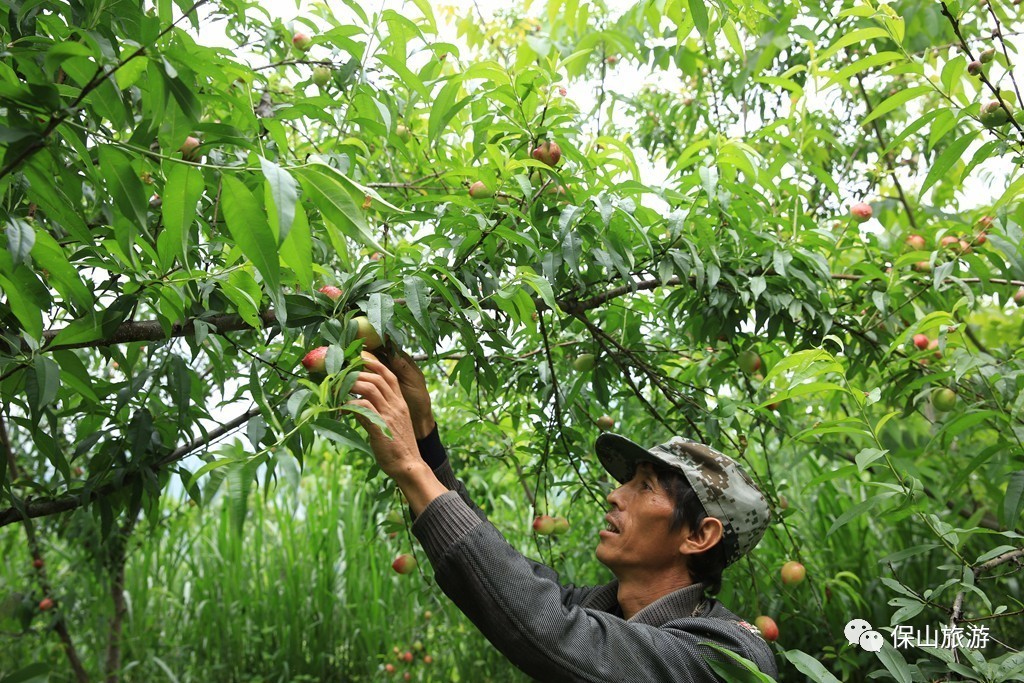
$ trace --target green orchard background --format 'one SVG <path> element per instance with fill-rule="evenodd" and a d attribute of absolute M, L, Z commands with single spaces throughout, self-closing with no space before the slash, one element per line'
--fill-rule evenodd
<path fill-rule="evenodd" d="M 660 0 L 616 7 L 580 0 L 457 9 L 432 3 L 303 5 L 282 22 L 253 2 L 7 1 L 0 50 L 0 335 L 0 681 L 212 681 L 369 680 L 512 680 L 518 675 L 442 597 L 426 562 L 406 577 L 388 568 L 396 553 L 417 552 L 396 493 L 378 472 L 344 399 L 357 367 L 356 315 L 420 359 L 456 469 L 513 544 L 580 584 L 611 578 L 592 556 L 610 484 L 591 451 L 603 415 L 624 435 L 652 444 L 682 433 L 739 458 L 770 498 L 776 517 L 757 551 L 727 571 L 722 600 L 743 616 L 772 615 L 781 630 L 774 647 L 784 680 L 1024 680 L 1024 521 L 1024 318 L 1020 93 L 1017 74 L 1021 7 L 1008 2 Z M 895 625 L 987 629 L 983 647 L 894 649 L 888 636 Z M 847 643 L 842 628 L 853 617 L 869 620 L 890 642 L 876 654 Z M 330 345 L 324 382 L 308 377 L 298 360 L 315 346 Z M 568 517 L 568 534 L 538 538 L 529 526 L 536 513 Z M 804 583 L 783 586 L 778 568 L 791 559 L 808 567 Z M 554 168 L 530 154 L 545 139 L 558 144 L 563 158 Z M 868 201 L 874 218 L 859 224 L 849 210 Z M 344 290 L 336 301 L 317 291 L 325 284 Z M 582 354 L 596 355 L 592 369 L 573 366 Z M 476 181 L 493 197 L 469 197 Z"/>

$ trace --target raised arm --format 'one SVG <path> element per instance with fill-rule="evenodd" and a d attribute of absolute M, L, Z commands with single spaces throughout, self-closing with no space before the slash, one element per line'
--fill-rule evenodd
<path fill-rule="evenodd" d="M 405 495 L 413 514 L 418 515 L 435 499 L 448 491 L 420 455 L 409 403 L 405 399 L 397 376 L 372 354 L 364 352 L 365 369 L 359 373 L 351 392 L 361 397 L 349 402 L 377 413 L 384 421 L 391 433 L 388 437 L 379 427 L 359 414 L 357 418 L 366 430 L 378 465 L 385 474 L 393 479 Z M 418 411 L 419 430 L 426 427 L 426 418 Z M 429 396 L 427 396 L 426 410 L 429 416 Z"/>

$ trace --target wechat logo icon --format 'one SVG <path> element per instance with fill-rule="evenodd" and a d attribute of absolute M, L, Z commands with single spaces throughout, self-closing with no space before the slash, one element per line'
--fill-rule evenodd
<path fill-rule="evenodd" d="M 852 645 L 858 646 L 869 652 L 877 652 L 882 649 L 883 639 L 882 635 L 873 629 L 870 623 L 862 619 L 853 619 L 844 627 L 844 634 L 849 643 Z"/>

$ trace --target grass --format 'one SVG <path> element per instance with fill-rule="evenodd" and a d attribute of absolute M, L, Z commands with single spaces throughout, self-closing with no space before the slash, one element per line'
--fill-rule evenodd
<path fill-rule="evenodd" d="M 427 561 L 420 562 L 421 572 L 401 577 L 389 568 L 395 555 L 412 549 L 411 536 L 403 530 L 390 539 L 381 522 L 397 499 L 379 497 L 380 479 L 367 484 L 329 455 L 300 477 L 294 472 L 279 478 L 273 492 L 249 492 L 230 474 L 216 501 L 203 509 L 178 502 L 165 509 L 155 526 L 140 525 L 127 558 L 125 587 L 129 610 L 124 624 L 122 680 L 194 682 L 360 681 L 383 680 L 387 662 L 419 681 L 515 681 L 518 675 L 434 586 Z M 89 566 L 88 545 L 66 537 L 47 549 L 52 562 L 60 565 L 53 583 L 63 586 L 58 599 L 88 670 L 99 677 L 110 601 L 103 572 Z M 51 663 L 55 681 L 72 680 L 56 639 L 47 629 L 44 616 L 37 614 L 28 633 L 17 635 L 13 620 L 3 620 L 0 677 L 38 660 Z M 18 545 L 17 526 L 3 535 L 5 557 L 12 558 L 0 572 L 0 589 L 31 585 L 27 555 Z M 413 652 L 413 663 L 401 662 L 394 650 Z"/>

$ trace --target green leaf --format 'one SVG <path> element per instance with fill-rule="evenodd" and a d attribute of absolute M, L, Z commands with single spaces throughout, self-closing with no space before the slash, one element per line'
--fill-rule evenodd
<path fill-rule="evenodd" d="M 834 77 L 830 79 L 833 83 L 842 84 L 847 82 L 858 73 L 862 71 L 875 68 L 903 58 L 900 53 L 891 51 L 886 51 L 871 55 L 860 56 L 849 65 L 840 70 Z"/>
<path fill-rule="evenodd" d="M 93 299 L 92 291 L 82 282 L 77 269 L 70 264 L 62 248 L 50 234 L 44 231 L 37 231 L 32 253 L 33 258 L 39 268 L 47 270 L 50 275 L 50 282 L 67 301 L 82 309 L 92 309 Z"/>
<path fill-rule="evenodd" d="M 262 324 L 259 314 L 262 297 L 262 292 L 259 285 L 249 273 L 243 270 L 234 270 L 229 275 L 226 282 L 221 282 L 224 293 L 234 304 L 240 316 L 251 326 L 256 329 L 262 328 Z"/>
<path fill-rule="evenodd" d="M 1018 470 L 1009 475 L 1006 492 L 1003 501 L 1002 511 L 1003 515 L 1003 522 L 1009 527 L 1014 527 L 1020 524 L 1021 515 L 1024 510 L 1024 470 Z"/>
<path fill-rule="evenodd" d="M 781 378 L 783 374 L 792 371 L 800 379 L 805 379 L 827 375 L 832 373 L 844 375 L 843 368 L 830 353 L 822 349 L 809 349 L 788 355 L 782 359 L 770 369 L 765 378 L 766 382 Z M 845 392 L 846 388 L 838 387 Z"/>
<path fill-rule="evenodd" d="M 689 9 L 695 26 L 700 34 L 706 38 L 708 37 L 709 23 L 709 18 L 705 2 L 705 0 L 688 0 Z"/>
<path fill-rule="evenodd" d="M 574 231 L 570 230 L 565 235 L 562 244 L 562 255 L 571 273 L 575 276 L 579 277 L 579 267 L 583 244 L 580 235 Z"/>
<path fill-rule="evenodd" d="M 31 252 L 35 242 L 35 231 L 31 224 L 19 218 L 12 218 L 9 222 L 5 231 L 7 239 L 7 247 L 15 264 L 29 265 Z"/>
<path fill-rule="evenodd" d="M 875 107 L 871 113 L 860 122 L 862 126 L 898 108 L 902 107 L 911 100 L 927 93 L 934 92 L 934 89 L 930 86 L 919 86 L 902 90 L 891 96 Z"/>
<path fill-rule="evenodd" d="M 89 312 L 86 316 L 75 320 L 66 326 L 52 339 L 50 346 L 57 347 L 66 345 L 70 346 L 100 339 L 104 336 L 102 319 L 93 312 Z"/>
<path fill-rule="evenodd" d="M 322 163 L 314 163 L 294 170 L 315 205 L 329 221 L 340 229 L 346 236 L 383 254 L 388 253 L 373 236 L 363 210 L 356 203 L 349 191 L 349 186 L 338 171 Z"/>
<path fill-rule="evenodd" d="M 32 367 L 33 371 L 26 376 L 26 390 L 33 413 L 37 413 L 52 402 L 56 398 L 60 383 L 60 368 L 53 360 L 44 356 L 36 356 L 33 360 Z"/>
<path fill-rule="evenodd" d="M 301 287 L 308 290 L 312 288 L 314 275 L 312 264 L 312 242 L 306 213 L 301 205 L 296 205 L 291 228 L 280 249 L 281 262 L 295 273 Z"/>
<path fill-rule="evenodd" d="M 818 63 L 825 63 L 835 54 L 843 48 L 856 43 L 889 37 L 888 32 L 884 29 L 880 27 L 868 27 L 841 34 L 841 38 L 820 53 L 817 57 Z"/>
<path fill-rule="evenodd" d="M 35 663 L 20 669 L 9 674 L 0 679 L 0 683 L 47 683 L 50 679 L 51 665 L 46 663 Z"/>
<path fill-rule="evenodd" d="M 979 135 L 980 131 L 973 132 L 957 137 L 950 145 L 946 147 L 929 170 L 919 193 L 919 199 L 938 179 L 946 176 L 950 169 L 961 157 L 966 149 Z"/>
<path fill-rule="evenodd" d="M 47 164 L 43 162 L 40 156 L 24 167 L 25 178 L 28 182 L 27 192 L 30 199 L 42 209 L 44 214 L 61 225 L 63 229 L 80 241 L 87 243 L 91 240 L 92 236 L 86 222 L 61 187 L 54 182 L 54 174 Z"/>
<path fill-rule="evenodd" d="M 429 330 L 431 327 L 428 314 L 430 303 L 423 280 L 419 277 L 414 275 L 406 275 L 403 280 L 405 293 L 406 304 L 412 314 L 415 321 L 425 330 Z"/>
<path fill-rule="evenodd" d="M 268 208 L 273 205 L 277 211 L 270 214 L 270 225 L 276 235 L 279 243 L 283 243 L 287 237 L 290 231 L 295 214 L 295 208 L 298 197 L 298 185 L 294 178 L 283 168 L 261 156 L 260 161 L 262 171 L 267 183 Z"/>
<path fill-rule="evenodd" d="M 722 679 L 731 683 L 773 683 L 773 679 L 762 672 L 754 663 L 729 649 L 711 642 L 702 642 L 700 644 L 716 651 L 725 661 L 705 655 L 704 660 Z"/>
<path fill-rule="evenodd" d="M 783 654 L 789 662 L 799 671 L 816 683 L 840 683 L 840 681 L 827 671 L 824 666 L 813 657 L 799 650 L 788 650 Z"/>
<path fill-rule="evenodd" d="M 93 402 L 99 402 L 100 399 L 93 389 L 90 373 L 79 357 L 73 351 L 58 351 L 53 354 L 54 360 L 58 363 L 61 373 L 60 377 L 63 384 L 80 394 L 86 399 Z"/>
<path fill-rule="evenodd" d="M 180 78 L 168 76 L 166 83 L 168 92 L 170 93 L 181 110 L 190 121 L 199 121 L 202 117 L 202 108 L 200 103 L 191 90 L 182 82 Z"/>
<path fill-rule="evenodd" d="M 887 641 L 884 641 L 881 650 L 876 653 L 885 668 L 895 679 L 899 683 L 912 683 L 913 677 L 909 667 L 903 655 L 897 650 Z M 909 614 L 906 619 L 912 618 Z"/>
<path fill-rule="evenodd" d="M 277 246 L 264 212 L 252 192 L 240 181 L 229 175 L 224 175 L 222 181 L 224 190 L 222 199 L 224 214 L 230 233 L 244 254 L 254 265 L 270 289 L 277 291 L 280 286 L 280 276 Z"/>
<path fill-rule="evenodd" d="M 860 471 L 862 472 L 874 462 L 888 454 L 888 450 L 883 450 L 872 448 L 865 448 L 858 453 L 855 457 L 855 461 Z"/>
<path fill-rule="evenodd" d="M 43 325 L 42 308 L 31 300 L 22 287 L 6 277 L 0 274 L 0 291 L 7 296 L 7 303 L 27 335 L 32 339 L 41 340 L 43 333 Z"/>
<path fill-rule="evenodd" d="M 131 165 L 131 157 L 113 145 L 105 144 L 99 146 L 98 153 L 101 171 L 106 181 L 107 188 L 121 213 L 139 229 L 145 229 L 148 219 L 148 200 L 144 186 L 138 174 Z"/>
<path fill-rule="evenodd" d="M 171 683 L 181 683 L 171 668 L 160 658 L 154 654 L 150 654 L 150 658 L 164 673 L 168 678 Z M 187 490 L 190 492 L 190 496 L 197 504 L 201 504 L 201 497 L 198 493 L 198 487 L 192 487 Z"/>
<path fill-rule="evenodd" d="M 386 338 L 386 331 L 390 326 L 393 313 L 394 301 L 391 295 L 384 292 L 375 292 L 369 296 L 366 313 L 370 323 L 378 333 L 382 340 Z"/>
<path fill-rule="evenodd" d="M 851 507 L 837 518 L 826 533 L 826 537 L 830 536 L 836 531 L 847 524 L 855 518 L 876 507 L 885 500 L 891 498 L 894 494 L 890 492 L 886 492 L 871 497 Z"/>
<path fill-rule="evenodd" d="M 431 142 L 436 142 L 440 135 L 457 112 L 472 100 L 473 96 L 467 96 L 456 103 L 455 99 L 461 86 L 461 78 L 455 77 L 443 87 L 432 104 L 428 124 L 428 135 Z"/>
<path fill-rule="evenodd" d="M 158 239 L 158 249 L 161 259 L 161 268 L 168 270 L 176 259 L 186 266 L 191 228 L 195 220 L 198 203 L 202 196 L 205 186 L 202 173 L 198 168 L 185 164 L 169 162 L 164 164 L 164 171 L 166 179 L 161 206 L 164 230 Z M 164 235 L 168 236 L 163 243 Z"/>

